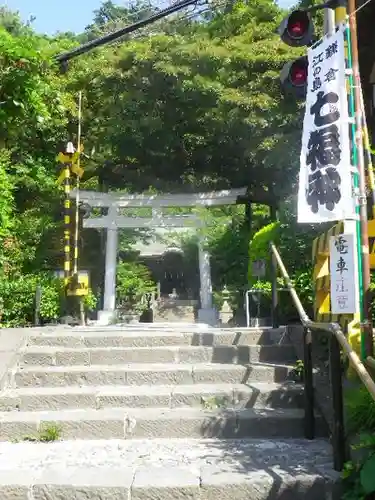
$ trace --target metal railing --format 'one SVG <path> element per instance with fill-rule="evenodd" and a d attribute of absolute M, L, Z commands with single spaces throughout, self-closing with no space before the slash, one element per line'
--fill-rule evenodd
<path fill-rule="evenodd" d="M 270 247 L 272 257 L 274 274 L 275 270 L 279 269 L 299 315 L 304 331 L 303 337 L 304 359 L 304 377 L 305 419 L 305 438 L 314 439 L 315 433 L 314 392 L 312 352 L 312 331 L 323 331 L 331 334 L 329 345 L 329 366 L 333 412 L 332 441 L 335 470 L 342 471 L 346 458 L 346 450 L 344 426 L 343 392 L 342 385 L 342 375 L 340 347 L 351 362 L 354 369 L 375 401 L 375 384 L 359 357 L 349 344 L 340 326 L 336 323 L 326 323 L 314 322 L 308 317 L 288 274 L 281 257 L 275 245 L 271 242 Z M 371 358 L 366 360 L 371 364 L 375 360 Z M 273 287 L 277 281 L 274 275 Z M 278 293 L 276 289 L 273 297 Z"/>
<path fill-rule="evenodd" d="M 265 290 L 259 289 L 250 289 L 245 291 L 245 301 L 246 323 L 247 327 L 251 327 L 251 322 L 252 316 L 250 312 L 250 297 L 259 297 L 254 301 L 256 302 L 257 312 L 257 317 L 260 318 L 261 304 L 261 297 L 267 295 Z"/>
<path fill-rule="evenodd" d="M 259 325 L 251 325 L 251 320 L 254 318 L 260 318 L 261 308 L 261 298 L 265 297 L 269 299 L 269 292 L 260 288 L 252 288 L 245 291 L 244 300 L 244 307 L 246 315 L 246 327 L 255 326 Z M 277 311 L 277 305 L 276 296 L 273 295 L 270 300 L 272 305 L 271 316 L 272 327 L 277 328 L 279 325 L 279 319 Z M 251 315 L 250 308 L 250 298 L 252 298 L 256 305 L 257 312 L 257 316 Z M 280 292 L 289 292 L 288 288 L 283 288 L 277 287 L 276 294 Z M 258 299 L 254 299 L 255 296 Z"/>

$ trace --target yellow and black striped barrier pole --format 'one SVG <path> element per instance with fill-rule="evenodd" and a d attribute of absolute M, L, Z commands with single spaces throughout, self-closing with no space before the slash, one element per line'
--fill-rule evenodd
<path fill-rule="evenodd" d="M 70 197 L 71 189 L 71 178 L 74 150 L 73 143 L 69 142 L 66 148 L 66 152 L 58 155 L 57 160 L 64 165 L 64 167 L 57 181 L 57 184 L 63 184 L 64 188 L 64 235 L 63 239 L 64 255 L 64 279 L 65 291 L 67 292 L 68 287 L 71 276 L 71 201 Z"/>
<path fill-rule="evenodd" d="M 66 290 L 68 286 L 71 274 L 71 202 L 70 198 L 71 184 L 71 159 L 74 153 L 74 148 L 73 144 L 69 142 L 67 145 L 66 152 L 69 161 L 66 161 L 64 167 L 64 196 L 65 194 L 64 203 L 64 283 Z"/>
<path fill-rule="evenodd" d="M 69 282 L 70 274 L 70 232 L 71 228 L 70 211 L 70 197 L 69 199 L 70 191 L 70 164 L 67 163 L 64 168 L 64 192 L 65 196 L 64 203 L 64 283 L 66 288 Z"/>

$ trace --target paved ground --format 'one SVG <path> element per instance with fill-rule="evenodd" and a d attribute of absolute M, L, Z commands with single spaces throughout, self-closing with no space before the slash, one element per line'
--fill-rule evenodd
<path fill-rule="evenodd" d="M 0 470 L 29 469 L 43 471 L 57 467 L 101 467 L 116 468 L 125 466 L 131 468 L 155 466 L 160 467 L 187 467 L 197 470 L 206 465 L 225 466 L 235 471 L 244 473 L 262 468 L 271 467 L 287 468 L 302 472 L 331 464 L 331 446 L 324 440 L 307 441 L 302 439 L 267 441 L 263 440 L 175 439 L 166 439 L 141 440 L 133 439 L 128 441 L 120 440 L 82 440 L 45 443 L 12 443 L 6 442 L 0 443 Z"/>
<path fill-rule="evenodd" d="M 283 440 L 268 442 L 260 440 L 206 440 L 178 439 L 154 440 L 73 441 L 44 444 L 22 443 L 16 444 L 6 443 L 0 444 L 0 493 L 2 500 L 110 500 L 286 500 L 330 498 L 338 475 L 332 472 L 330 448 L 325 441 Z"/>

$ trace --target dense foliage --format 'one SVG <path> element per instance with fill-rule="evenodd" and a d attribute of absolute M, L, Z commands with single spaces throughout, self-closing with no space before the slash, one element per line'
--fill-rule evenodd
<path fill-rule="evenodd" d="M 313 293 L 312 270 L 312 244 L 314 239 L 325 230 L 325 226 L 299 226 L 296 221 L 293 198 L 288 198 L 280 207 L 278 223 L 272 222 L 264 226 L 254 234 L 250 241 L 249 252 L 248 283 L 252 288 L 262 290 L 264 298 L 264 310 L 269 312 L 271 297 L 271 277 L 270 273 L 271 267 L 271 253 L 269 248 L 271 241 L 276 245 L 287 271 L 308 315 L 313 318 Z M 279 312 L 281 321 L 290 321 L 298 319 L 297 313 L 279 270 L 278 275 L 278 289 L 283 290 L 279 294 Z M 257 260 L 263 260 L 266 264 L 266 275 L 259 280 L 252 275 L 252 263 Z"/>
<path fill-rule="evenodd" d="M 375 495 L 375 480 L 374 476 L 375 458 L 375 440 L 374 436 L 375 426 L 375 403 L 373 397 L 363 385 L 346 391 L 345 398 L 348 427 L 347 427 L 349 434 L 356 437 L 355 443 L 352 447 L 351 460 L 345 464 L 343 475 L 344 495 L 343 500 L 370 500 Z"/>
<path fill-rule="evenodd" d="M 34 323 L 35 299 L 37 286 L 41 287 L 41 299 L 39 312 L 41 321 L 46 322 L 52 322 L 56 320 L 60 317 L 60 301 L 62 289 L 61 281 L 46 273 L 36 275 L 23 275 L 11 280 L 6 277 L 0 279 L 0 307 L 1 321 L 2 325 L 7 327 L 18 326 L 26 326 Z"/>
<path fill-rule="evenodd" d="M 82 34 L 60 33 L 53 37 L 41 36 L 33 31 L 31 22 L 23 24 L 18 15 L 4 8 L 0 8 L 0 118 L 0 266 L 1 279 L 21 283 L 25 277 L 62 268 L 62 189 L 55 183 L 60 170 L 55 157 L 68 140 L 77 141 L 77 92 L 83 90 L 83 142 L 85 147 L 83 188 L 137 191 L 191 191 L 245 186 L 258 202 L 268 203 L 283 198 L 294 189 L 297 170 L 301 112 L 296 103 L 285 100 L 279 91 L 278 74 L 285 61 L 299 54 L 298 49 L 291 49 L 281 43 L 274 31 L 284 12 L 271 0 L 257 0 L 248 4 L 243 2 L 214 2 L 197 16 L 184 12 L 170 19 L 161 21 L 112 45 L 101 48 L 72 62 L 67 73 L 62 74 L 53 62 L 53 55 L 155 12 L 158 8 L 142 0 L 122 8 L 107 0 L 94 14 L 93 21 Z M 249 227 L 242 209 L 236 208 L 231 212 L 217 209 L 217 221 L 207 240 L 212 255 L 214 289 L 219 292 L 224 285 L 233 290 L 236 304 L 247 285 L 247 263 Z M 93 230 L 86 230 L 80 239 L 80 268 L 89 270 L 94 290 L 102 285 L 104 236 Z M 263 208 L 258 204 L 255 228 L 268 221 Z M 123 237 L 127 251 L 133 234 Z M 24 312 L 22 321 L 29 322 L 29 313 Z"/>
<path fill-rule="evenodd" d="M 90 139 L 94 144 L 100 161 L 111 160 L 101 175 L 110 187 L 125 183 L 142 190 L 151 185 L 160 189 L 181 189 L 181 183 L 187 189 L 199 189 L 211 187 L 244 186 L 265 197 L 269 197 L 269 190 L 276 186 L 280 197 L 294 183 L 299 134 L 298 127 L 300 116 L 295 104 L 286 102 L 281 95 L 278 80 L 278 73 L 290 50 L 280 42 L 274 33 L 280 17 L 280 10 L 272 1 L 259 0 L 248 5 L 238 2 L 230 14 L 216 14 L 208 23 L 191 23 L 190 32 L 156 33 L 151 37 L 133 40 L 118 47 L 105 49 L 89 63 L 89 82 L 86 73 L 81 78 L 85 80 L 87 105 L 86 122 L 90 124 Z M 90 165 L 94 174 L 98 174 L 97 165 Z"/>

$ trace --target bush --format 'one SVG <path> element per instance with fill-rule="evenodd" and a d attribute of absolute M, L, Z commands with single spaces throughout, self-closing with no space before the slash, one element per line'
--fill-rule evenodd
<path fill-rule="evenodd" d="M 250 286 L 257 281 L 256 277 L 252 275 L 252 266 L 255 261 L 260 260 L 264 260 L 266 263 L 266 278 L 270 279 L 270 264 L 271 260 L 270 245 L 271 241 L 277 242 L 279 231 L 279 223 L 273 222 L 260 229 L 252 238 L 249 245 L 249 256 L 248 279 Z"/>
<path fill-rule="evenodd" d="M 349 500 L 367 500 L 374 498 L 375 488 L 375 478 L 374 474 L 375 462 L 375 402 L 372 396 L 364 386 L 346 391 L 345 398 L 345 404 L 347 416 L 348 428 L 348 432 L 352 435 L 359 435 L 359 444 L 351 446 L 353 451 L 358 453 L 358 457 L 346 463 L 344 468 L 343 475 L 344 494 L 342 499 Z"/>
<path fill-rule="evenodd" d="M 373 500 L 375 493 L 375 476 L 374 472 L 375 468 L 375 436 L 372 434 L 362 434 L 359 439 L 359 444 L 352 446 L 353 451 L 359 451 L 361 456 L 360 460 L 355 460 L 345 463 L 342 475 L 344 492 L 342 498 L 344 500 Z"/>
<path fill-rule="evenodd" d="M 118 307 L 133 311 L 140 312 L 146 307 L 141 304 L 142 299 L 146 293 L 150 293 L 156 290 L 155 284 L 152 280 L 150 270 L 145 265 L 135 262 L 120 262 L 117 267 L 117 280 L 116 291 Z"/>
<path fill-rule="evenodd" d="M 35 275 L 31 274 L 11 277 L 1 276 L 0 281 L 1 319 L 1 327 L 7 327 L 26 326 L 33 323 L 35 307 L 35 293 L 38 285 L 40 285 L 42 291 L 40 309 L 40 317 L 42 321 L 57 320 L 60 314 L 60 302 L 62 287 L 62 281 L 47 273 Z"/>
<path fill-rule="evenodd" d="M 249 246 L 249 264 L 248 277 L 249 287 L 264 290 L 263 296 L 269 300 L 262 303 L 263 315 L 268 316 L 271 309 L 271 252 L 269 247 L 271 240 L 275 243 L 299 297 L 308 315 L 312 318 L 314 313 L 313 308 L 314 299 L 312 274 L 313 266 L 311 255 L 313 239 L 322 232 L 322 228 L 316 228 L 310 225 L 298 225 L 291 205 L 292 199 L 282 205 L 280 212 L 280 222 L 274 222 L 260 229 L 253 237 Z M 279 320 L 285 322 L 298 320 L 298 313 L 288 291 L 279 292 Z M 266 276 L 259 281 L 252 274 L 252 263 L 257 260 L 266 260 Z M 278 278 L 278 287 L 286 289 L 282 279 Z"/>
<path fill-rule="evenodd" d="M 246 277 L 248 265 L 248 260 L 249 230 L 247 222 L 243 220 L 243 216 L 234 217 L 224 226 L 218 218 L 219 228 L 209 236 L 208 242 L 212 271 L 212 280 L 214 289 L 216 293 L 216 299 L 219 305 L 223 300 L 221 296 L 224 286 L 228 289 L 230 306 L 236 310 L 243 307 L 244 293 L 247 287 L 247 281 Z"/>
<path fill-rule="evenodd" d="M 296 272 L 294 276 L 290 277 L 293 284 L 307 314 L 312 318 L 313 316 L 313 289 L 312 276 L 310 271 L 304 272 Z M 279 292 L 278 297 L 279 321 L 282 322 L 288 323 L 299 319 L 297 310 L 283 279 L 279 277 L 277 281 L 279 290 L 285 290 Z M 257 289 L 262 290 L 261 311 L 261 316 L 268 316 L 271 310 L 272 290 L 272 285 L 270 281 L 259 281 L 252 284 L 252 289 Z"/>
<path fill-rule="evenodd" d="M 365 387 L 361 386 L 361 387 L 353 389 L 347 391 L 345 399 L 345 403 L 348 421 L 348 428 L 349 432 L 375 432 L 375 402 L 372 396 Z"/>
<path fill-rule="evenodd" d="M 84 307 L 86 312 L 94 311 L 97 307 L 98 299 L 91 289 L 89 289 L 87 295 L 83 297 L 83 301 Z"/>

